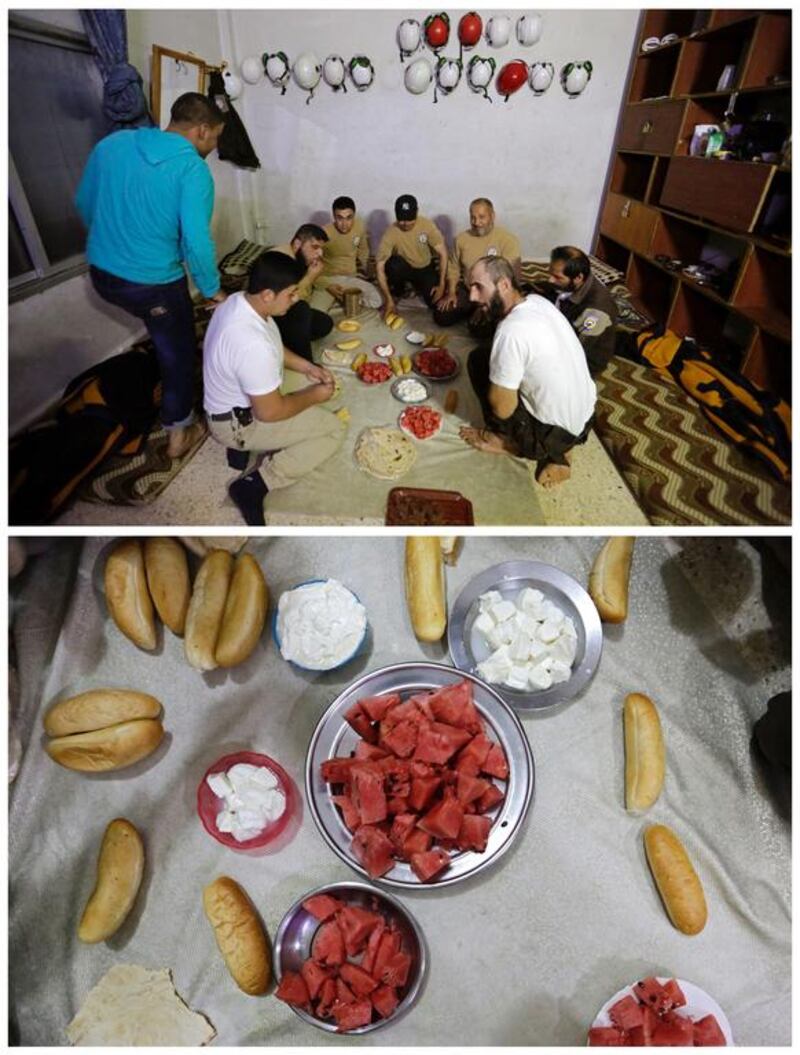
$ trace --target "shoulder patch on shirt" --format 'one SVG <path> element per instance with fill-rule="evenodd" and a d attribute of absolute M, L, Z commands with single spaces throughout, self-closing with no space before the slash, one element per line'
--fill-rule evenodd
<path fill-rule="evenodd" d="M 425 244 L 428 242 L 428 237 L 427 233 L 423 232 L 418 235 L 418 240 L 420 243 Z"/>
<path fill-rule="evenodd" d="M 360 243 L 361 239 L 360 235 L 355 235 L 352 240 L 353 247 L 357 247 Z"/>
<path fill-rule="evenodd" d="M 579 334 L 584 334 L 594 336 L 598 336 L 606 330 L 611 324 L 611 320 L 608 314 L 597 309 L 589 308 L 584 311 L 574 322 L 574 327 Z"/>
<path fill-rule="evenodd" d="M 486 254 L 488 256 L 493 256 L 498 255 L 498 250 L 495 246 L 491 246 L 487 249 Z"/>

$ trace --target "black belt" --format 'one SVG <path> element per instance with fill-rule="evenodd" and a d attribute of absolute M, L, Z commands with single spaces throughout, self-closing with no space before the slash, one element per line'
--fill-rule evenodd
<path fill-rule="evenodd" d="M 236 419 L 240 425 L 246 426 L 253 422 L 253 414 L 251 408 L 234 407 L 230 411 L 223 413 L 209 415 L 210 420 L 219 422 L 228 421 L 232 418 Z"/>

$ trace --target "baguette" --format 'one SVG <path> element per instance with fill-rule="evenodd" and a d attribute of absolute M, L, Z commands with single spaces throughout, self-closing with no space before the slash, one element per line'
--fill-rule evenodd
<path fill-rule="evenodd" d="M 665 751 L 658 711 L 650 699 L 642 694 L 630 693 L 624 701 L 625 783 L 626 810 L 643 812 L 655 803 L 662 789 L 665 771 Z"/>
<path fill-rule="evenodd" d="M 205 557 L 196 577 L 185 624 L 185 653 L 190 664 L 198 670 L 209 671 L 216 668 L 215 650 L 221 627 L 233 568 L 233 556 L 225 550 L 214 550 Z"/>
<path fill-rule="evenodd" d="M 433 642 L 440 640 L 446 629 L 446 613 L 443 566 L 440 541 L 438 537 L 410 536 L 406 538 L 405 559 L 405 581 L 408 610 L 415 635 L 420 641 Z"/>
<path fill-rule="evenodd" d="M 166 626 L 176 635 L 183 636 L 191 589 L 188 562 L 185 549 L 176 539 L 165 537 L 156 537 L 145 540 L 144 555 L 147 583 L 152 601 L 159 616 Z"/>
<path fill-rule="evenodd" d="M 263 573 L 258 563 L 251 554 L 243 554 L 237 559 L 225 605 L 220 632 L 215 651 L 216 662 L 221 667 L 228 668 L 244 661 L 253 651 L 262 633 L 268 609 L 268 592 Z"/>
<path fill-rule="evenodd" d="M 108 689 L 96 689 L 59 701 L 48 711 L 43 720 L 45 730 L 51 737 L 60 737 L 107 728 L 116 724 L 138 719 L 157 718 L 161 715 L 161 703 L 151 695 L 130 690 Z"/>
<path fill-rule="evenodd" d="M 270 985 L 271 977 L 270 948 L 265 929 L 256 911 L 243 889 L 231 878 L 222 875 L 206 887 L 203 892 L 203 902 L 205 913 L 214 930 L 218 947 L 235 982 L 248 995 L 259 995 L 265 993 Z"/>
<path fill-rule="evenodd" d="M 106 561 L 104 572 L 104 588 L 109 611 L 118 628 L 139 647 L 145 650 L 154 650 L 157 640 L 154 610 L 148 590 L 142 548 L 138 540 L 125 540 L 115 547 Z"/>
<path fill-rule="evenodd" d="M 671 829 L 663 825 L 652 825 L 645 830 L 644 842 L 647 859 L 668 916 L 675 927 L 684 934 L 694 935 L 702 931 L 707 920 L 707 908 L 703 888 L 686 851 L 680 840 Z"/>
<path fill-rule="evenodd" d="M 595 559 L 589 578 L 589 592 L 598 610 L 602 621 L 609 623 L 621 623 L 626 619 L 628 610 L 628 592 L 631 562 L 635 539 L 631 537 L 617 536 L 607 540 Z"/>
<path fill-rule="evenodd" d="M 142 879 L 145 857 L 143 844 L 137 829 L 127 819 L 117 818 L 108 825 L 103 838 L 98 859 L 96 885 L 87 903 L 78 927 L 78 938 L 85 943 L 95 943 L 106 940 L 116 932 L 125 920 L 134 904 Z"/>
<path fill-rule="evenodd" d="M 440 543 L 442 558 L 445 564 L 452 566 L 456 565 L 463 543 L 463 536 L 441 536 Z"/>
<path fill-rule="evenodd" d="M 150 754 L 160 743 L 164 733 L 161 721 L 154 719 L 137 719 L 116 724 L 106 728 L 55 738 L 45 744 L 45 749 L 53 760 L 66 768 L 87 772 L 96 772 L 113 770 L 131 765 Z"/>

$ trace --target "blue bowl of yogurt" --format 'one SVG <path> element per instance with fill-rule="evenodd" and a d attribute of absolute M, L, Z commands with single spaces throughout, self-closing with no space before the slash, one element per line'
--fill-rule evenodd
<path fill-rule="evenodd" d="M 362 650 L 367 639 L 368 625 L 366 610 L 355 593 L 335 579 L 313 579 L 305 581 L 282 593 L 272 619 L 272 634 L 277 647 L 283 658 L 299 669 L 313 673 L 321 673 L 338 669 L 354 659 Z"/>

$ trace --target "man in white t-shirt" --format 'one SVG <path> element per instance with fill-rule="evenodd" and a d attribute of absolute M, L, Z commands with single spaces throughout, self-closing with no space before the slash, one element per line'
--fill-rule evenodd
<path fill-rule="evenodd" d="M 470 299 L 499 320 L 490 351 L 480 346 L 471 353 L 468 362 L 469 376 L 483 408 L 486 429 L 461 427 L 461 438 L 481 451 L 523 457 L 537 462 L 536 480 L 548 489 L 570 476 L 569 450 L 586 440 L 593 418 L 597 391 L 589 373 L 583 349 L 570 323 L 549 301 L 538 295 L 523 296 L 511 263 L 499 256 L 478 259 L 469 272 Z"/>
<path fill-rule="evenodd" d="M 264 525 L 264 501 L 269 491 L 290 485 L 328 459 L 343 442 L 345 427 L 338 418 L 318 405 L 332 399 L 335 381 L 329 371 L 312 363 L 284 347 L 274 317 L 284 315 L 297 300 L 300 270 L 296 262 L 281 252 L 263 252 L 251 270 L 246 292 L 234 293 L 215 312 L 205 336 L 203 353 L 204 403 L 212 436 L 228 448 L 229 463 L 242 451 L 255 451 L 273 454 L 259 473 L 258 468 L 236 479 L 227 490 L 249 525 Z M 281 392 L 284 367 L 305 375 L 311 384 L 289 395 Z"/>

